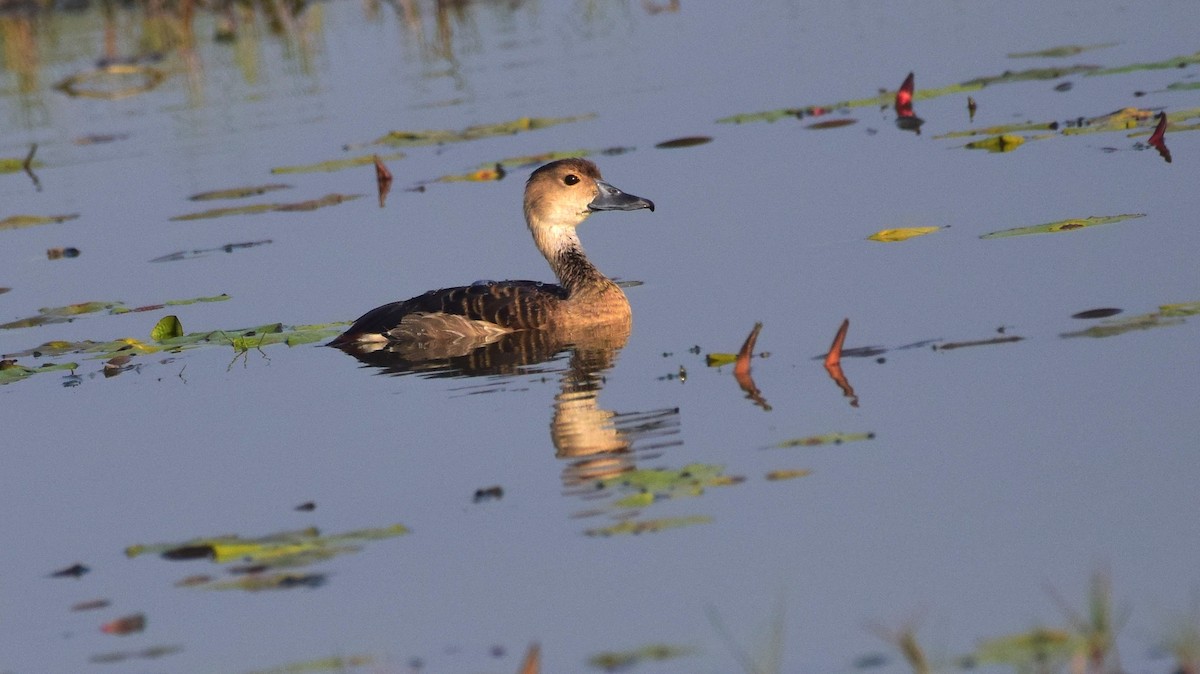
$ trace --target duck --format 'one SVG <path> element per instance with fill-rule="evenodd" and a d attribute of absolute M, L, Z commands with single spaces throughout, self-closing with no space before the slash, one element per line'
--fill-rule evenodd
<path fill-rule="evenodd" d="M 655 210 L 653 201 L 624 192 L 605 181 L 595 163 L 583 158 L 568 158 L 546 164 L 533 171 L 525 184 L 523 209 L 526 222 L 536 246 L 553 270 L 558 284 L 521 280 L 475 282 L 470 285 L 433 290 L 409 299 L 388 303 L 368 311 L 327 345 L 353 351 L 393 350 L 411 354 L 425 350 L 431 353 L 465 352 L 519 331 L 537 330 L 554 332 L 567 342 L 573 335 L 584 336 L 597 329 L 623 326 L 627 335 L 633 314 L 624 291 L 589 260 L 578 237 L 577 227 L 595 211 Z"/>

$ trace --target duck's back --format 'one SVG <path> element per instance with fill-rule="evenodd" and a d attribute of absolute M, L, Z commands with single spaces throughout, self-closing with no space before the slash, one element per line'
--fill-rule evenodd
<path fill-rule="evenodd" d="M 358 341 L 389 341 L 412 342 L 451 341 L 466 338 L 484 338 L 517 330 L 545 328 L 550 322 L 555 309 L 567 299 L 567 291 L 558 285 L 522 280 L 478 283 L 472 285 L 430 291 L 412 298 L 379 306 L 360 317 L 349 330 L 334 341 L 333 345 L 346 344 Z"/>

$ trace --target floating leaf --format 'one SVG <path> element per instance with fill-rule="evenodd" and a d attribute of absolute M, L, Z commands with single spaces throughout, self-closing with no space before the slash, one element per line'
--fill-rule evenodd
<path fill-rule="evenodd" d="M 687 136 L 664 141 L 656 144 L 655 147 L 661 149 L 671 149 L 692 147 L 709 143 L 713 140 L 711 136 Z"/>
<path fill-rule="evenodd" d="M 1161 157 L 1168 163 L 1172 162 L 1171 154 L 1165 143 L 1164 138 L 1168 122 L 1166 113 L 1159 112 L 1158 121 L 1156 127 L 1147 142 L 1152 147 L 1154 147 Z"/>
<path fill-rule="evenodd" d="M 1010 53 L 1006 55 L 1009 58 L 1059 58 L 1072 56 L 1086 51 L 1107 48 L 1117 46 L 1114 42 L 1089 45 L 1065 45 L 1034 51 Z"/>
<path fill-rule="evenodd" d="M 1200 314 L 1200 302 L 1183 303 L 1161 305 L 1158 311 L 1109 321 L 1104 321 L 1085 330 L 1060 334 L 1063 338 L 1086 337 L 1100 338 L 1114 336 L 1133 331 L 1184 324 L 1185 317 Z"/>
<path fill-rule="evenodd" d="M 711 353 L 706 355 L 706 365 L 709 367 L 721 367 L 726 365 L 735 363 L 737 360 L 737 354 L 727 353 Z"/>
<path fill-rule="evenodd" d="M 1184 90 L 1191 90 L 1200 89 L 1200 81 L 1195 81 L 1191 82 L 1177 82 L 1169 84 L 1165 89 L 1173 91 Z"/>
<path fill-rule="evenodd" d="M 1017 228 L 999 231 L 981 235 L 980 239 L 992 239 L 1037 234 L 1067 232 L 1094 226 L 1108 224 L 1144 217 L 1146 214 L 1124 214 L 1112 216 L 1093 216 L 1085 218 L 1062 220 L 1035 226 Z"/>
<path fill-rule="evenodd" d="M 271 574 L 258 574 L 248 575 L 235 580 L 216 582 L 201 586 L 206 589 L 219 590 L 239 590 L 253 592 L 272 590 L 281 590 L 301 588 L 315 589 L 324 585 L 328 578 L 327 574 L 319 573 L 298 574 L 294 573 L 275 573 Z"/>
<path fill-rule="evenodd" d="M 1106 318 L 1119 314 L 1123 311 L 1118 308 L 1098 308 L 1075 313 L 1070 317 L 1077 319 L 1093 319 Z"/>
<path fill-rule="evenodd" d="M 501 163 L 497 163 L 492 165 L 469 172 L 465 174 L 448 175 L 437 178 L 437 182 L 488 182 L 501 180 L 508 174 Z"/>
<path fill-rule="evenodd" d="M 848 442 L 868 440 L 876 438 L 873 432 L 862 433 L 832 433 L 785 440 L 771 446 L 775 448 L 812 447 L 832 444 L 839 445 Z"/>
<path fill-rule="evenodd" d="M 374 660 L 369 656 L 337 656 L 327 658 L 291 663 L 277 667 L 261 670 L 256 670 L 246 674 L 301 674 L 305 672 L 343 672 L 348 669 L 362 667 L 373 664 Z"/>
<path fill-rule="evenodd" d="M 588 658 L 588 664 L 593 667 L 605 670 L 610 672 L 625 669 L 646 661 L 662 661 L 691 655 L 695 652 L 692 648 L 662 644 L 650 644 L 634 650 L 602 652 Z"/>
<path fill-rule="evenodd" d="M 170 221 L 185 221 L 239 215 L 255 214 L 274 211 L 310 211 L 325 207 L 339 204 L 343 202 L 360 198 L 364 195 L 357 194 L 347 195 L 334 193 L 326 195 L 318 199 L 288 203 L 257 204 L 238 207 L 231 207 L 214 209 L 171 217 Z"/>
<path fill-rule="evenodd" d="M 33 161 L 27 162 L 27 158 L 0 158 L 0 174 L 11 173 L 16 173 L 25 170 L 27 165 L 31 168 L 40 168 L 45 165 L 39 161 Z"/>
<path fill-rule="evenodd" d="M 897 242 L 920 236 L 929 234 L 938 231 L 939 227 L 933 226 L 926 227 L 917 227 L 890 229 L 884 229 L 868 237 L 866 239 L 881 242 Z"/>
<path fill-rule="evenodd" d="M 161 318 L 151 331 L 151 339 L 157 342 L 161 342 L 165 340 L 179 337 L 184 334 L 181 323 L 176 315 L 168 315 Z"/>
<path fill-rule="evenodd" d="M 113 64 L 93 70 L 74 74 L 56 83 L 54 87 L 70 96 L 110 100 L 115 100 L 132 96 L 152 90 L 165 79 L 166 73 L 159 69 L 150 66 L 131 64 Z"/>
<path fill-rule="evenodd" d="M 1017 148 L 1025 142 L 1025 138 L 1021 136 L 1009 134 L 1004 134 L 981 140 L 967 143 L 964 147 L 968 149 L 983 149 L 995 153 L 1009 152 Z"/>
<path fill-rule="evenodd" d="M 785 470 L 774 470 L 767 473 L 765 478 L 770 481 L 776 481 L 789 480 L 808 476 L 813 471 L 806 469 L 789 469 Z"/>
<path fill-rule="evenodd" d="M 407 534 L 409 529 L 398 524 L 387 527 L 357 530 L 333 535 L 321 536 L 316 528 L 280 532 L 256 538 L 241 538 L 233 535 L 194 539 L 178 543 L 128 546 L 125 551 L 127 556 L 134 557 L 145 554 L 159 554 L 165 558 L 174 560 L 207 559 L 219 563 L 238 561 L 275 567 L 286 566 L 301 566 L 360 549 L 355 543 L 394 537 Z"/>
<path fill-rule="evenodd" d="M 706 516 L 688 516 L 684 517 L 665 518 L 645 520 L 627 520 L 611 526 L 586 530 L 585 534 L 589 536 L 607 537 L 616 535 L 629 534 L 656 533 L 667 529 L 678 528 L 700 524 L 710 523 L 713 518 Z"/>
<path fill-rule="evenodd" d="M 1092 73 L 1099 70 L 1098 66 L 1078 65 L 1069 67 L 1053 68 L 1037 68 L 1020 71 L 1007 71 L 999 75 L 981 77 L 961 83 L 930 89 L 923 89 L 913 92 L 912 101 L 925 100 L 953 94 L 967 93 L 1002 84 L 1029 81 L 1059 79 L 1067 75 Z M 786 108 L 762 112 L 738 114 L 719 119 L 718 123 L 772 122 L 784 118 L 798 118 L 824 113 L 828 111 L 846 108 L 887 106 L 895 103 L 896 92 L 885 92 L 865 98 L 840 101 L 827 104 Z"/>
<path fill-rule="evenodd" d="M 974 340 L 936 344 L 932 348 L 939 351 L 953 350 L 962 348 L 1015 343 L 1023 340 L 1023 337 L 1014 335 L 1003 336 L 980 340 Z"/>
<path fill-rule="evenodd" d="M 1056 131 L 1060 126 L 1058 122 L 1048 122 L 1042 123 L 1026 122 L 973 129 L 946 133 L 933 137 L 936 140 L 963 137 L 1010 134 L 1015 132 L 1038 131 Z"/>
<path fill-rule="evenodd" d="M 237 199 L 261 195 L 273 191 L 292 188 L 287 184 L 273 183 L 261 185 L 210 191 L 191 195 L 187 199 L 195 201 Z"/>
<path fill-rule="evenodd" d="M 1092 70 L 1086 74 L 1090 76 L 1095 76 L 1117 74 L 1148 70 L 1159 70 L 1185 67 L 1189 65 L 1200 64 L 1200 52 L 1191 55 L 1176 57 L 1155 62 L 1136 63 L 1123 66 Z"/>
<path fill-rule="evenodd" d="M 0 324 L 0 329 L 8 329 L 32 327 L 50 324 L 68 322 L 78 316 L 112 309 L 120 304 L 112 302 L 84 302 L 60 307 L 39 309 L 39 315 L 18 320 L 7 323 Z"/>
<path fill-rule="evenodd" d="M 373 154 L 326 161 L 309 164 L 277 167 L 271 169 L 271 174 L 288 174 L 326 172 L 334 172 L 374 164 L 377 156 L 381 161 L 390 161 L 402 159 L 407 155 L 401 152 L 382 155 Z"/>
<path fill-rule="evenodd" d="M 70 610 L 76 612 L 80 611 L 95 610 L 108 607 L 111 603 L 108 599 L 96 599 L 87 601 L 79 602 L 73 605 Z"/>
<path fill-rule="evenodd" d="M 47 224 L 60 223 L 78 218 L 79 214 L 73 214 L 44 216 L 30 215 L 18 215 L 10 216 L 0 221 L 0 230 L 22 228 Z"/>
<path fill-rule="evenodd" d="M 0 360 L 0 385 L 11 383 L 24 379 L 35 374 L 59 371 L 72 371 L 78 368 L 78 364 L 73 362 L 63 363 L 44 363 L 37 368 L 25 367 L 10 359 Z"/>
<path fill-rule="evenodd" d="M 393 131 L 374 140 L 374 144 L 406 147 L 461 142 L 497 136 L 508 135 L 545 128 L 556 125 L 594 119 L 594 113 L 579 116 L 556 118 L 537 118 L 523 117 L 512 121 L 472 126 L 460 131 L 444 130 L 410 131 Z"/>
<path fill-rule="evenodd" d="M 144 631 L 146 623 L 146 618 L 144 614 L 140 613 L 117 618 L 101 626 L 101 631 L 107 634 L 120 635 L 122 636 Z"/>
<path fill-rule="evenodd" d="M 841 118 L 812 123 L 805 126 L 805 128 L 815 130 L 821 130 L 839 128 L 857 123 L 858 119 L 848 118 Z"/>
<path fill-rule="evenodd" d="M 1038 628 L 1029 632 L 990 639 L 980 643 L 973 655 L 975 661 L 981 665 L 1006 665 L 1016 667 L 1020 671 L 1027 671 L 1036 668 L 1049 667 L 1049 663 L 1059 660 L 1065 660 L 1078 650 L 1082 643 L 1077 637 L 1068 631 L 1057 629 Z"/>

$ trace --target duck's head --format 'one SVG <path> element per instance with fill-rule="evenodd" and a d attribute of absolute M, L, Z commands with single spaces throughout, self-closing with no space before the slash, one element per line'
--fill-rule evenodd
<path fill-rule="evenodd" d="M 572 158 L 555 161 L 540 167 L 532 173 L 526 185 L 524 206 L 526 217 L 531 227 L 538 226 L 566 226 L 575 227 L 594 211 L 654 209 L 654 204 L 650 200 L 625 193 L 604 181 L 596 165 L 586 159 Z"/>

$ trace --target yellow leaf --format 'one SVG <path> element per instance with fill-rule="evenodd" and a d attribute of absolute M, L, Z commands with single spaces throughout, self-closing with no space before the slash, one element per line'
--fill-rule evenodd
<path fill-rule="evenodd" d="M 977 141 L 967 143 L 964 147 L 968 149 L 982 149 L 992 152 L 1007 152 L 1015 149 L 1025 142 L 1025 138 L 1021 136 L 1012 134 L 1003 134 Z"/>
<path fill-rule="evenodd" d="M 868 240 L 883 242 L 897 242 L 907 240 L 907 239 L 932 233 L 940 228 L 935 226 L 928 227 L 920 227 L 889 229 L 882 230 L 868 237 Z"/>

